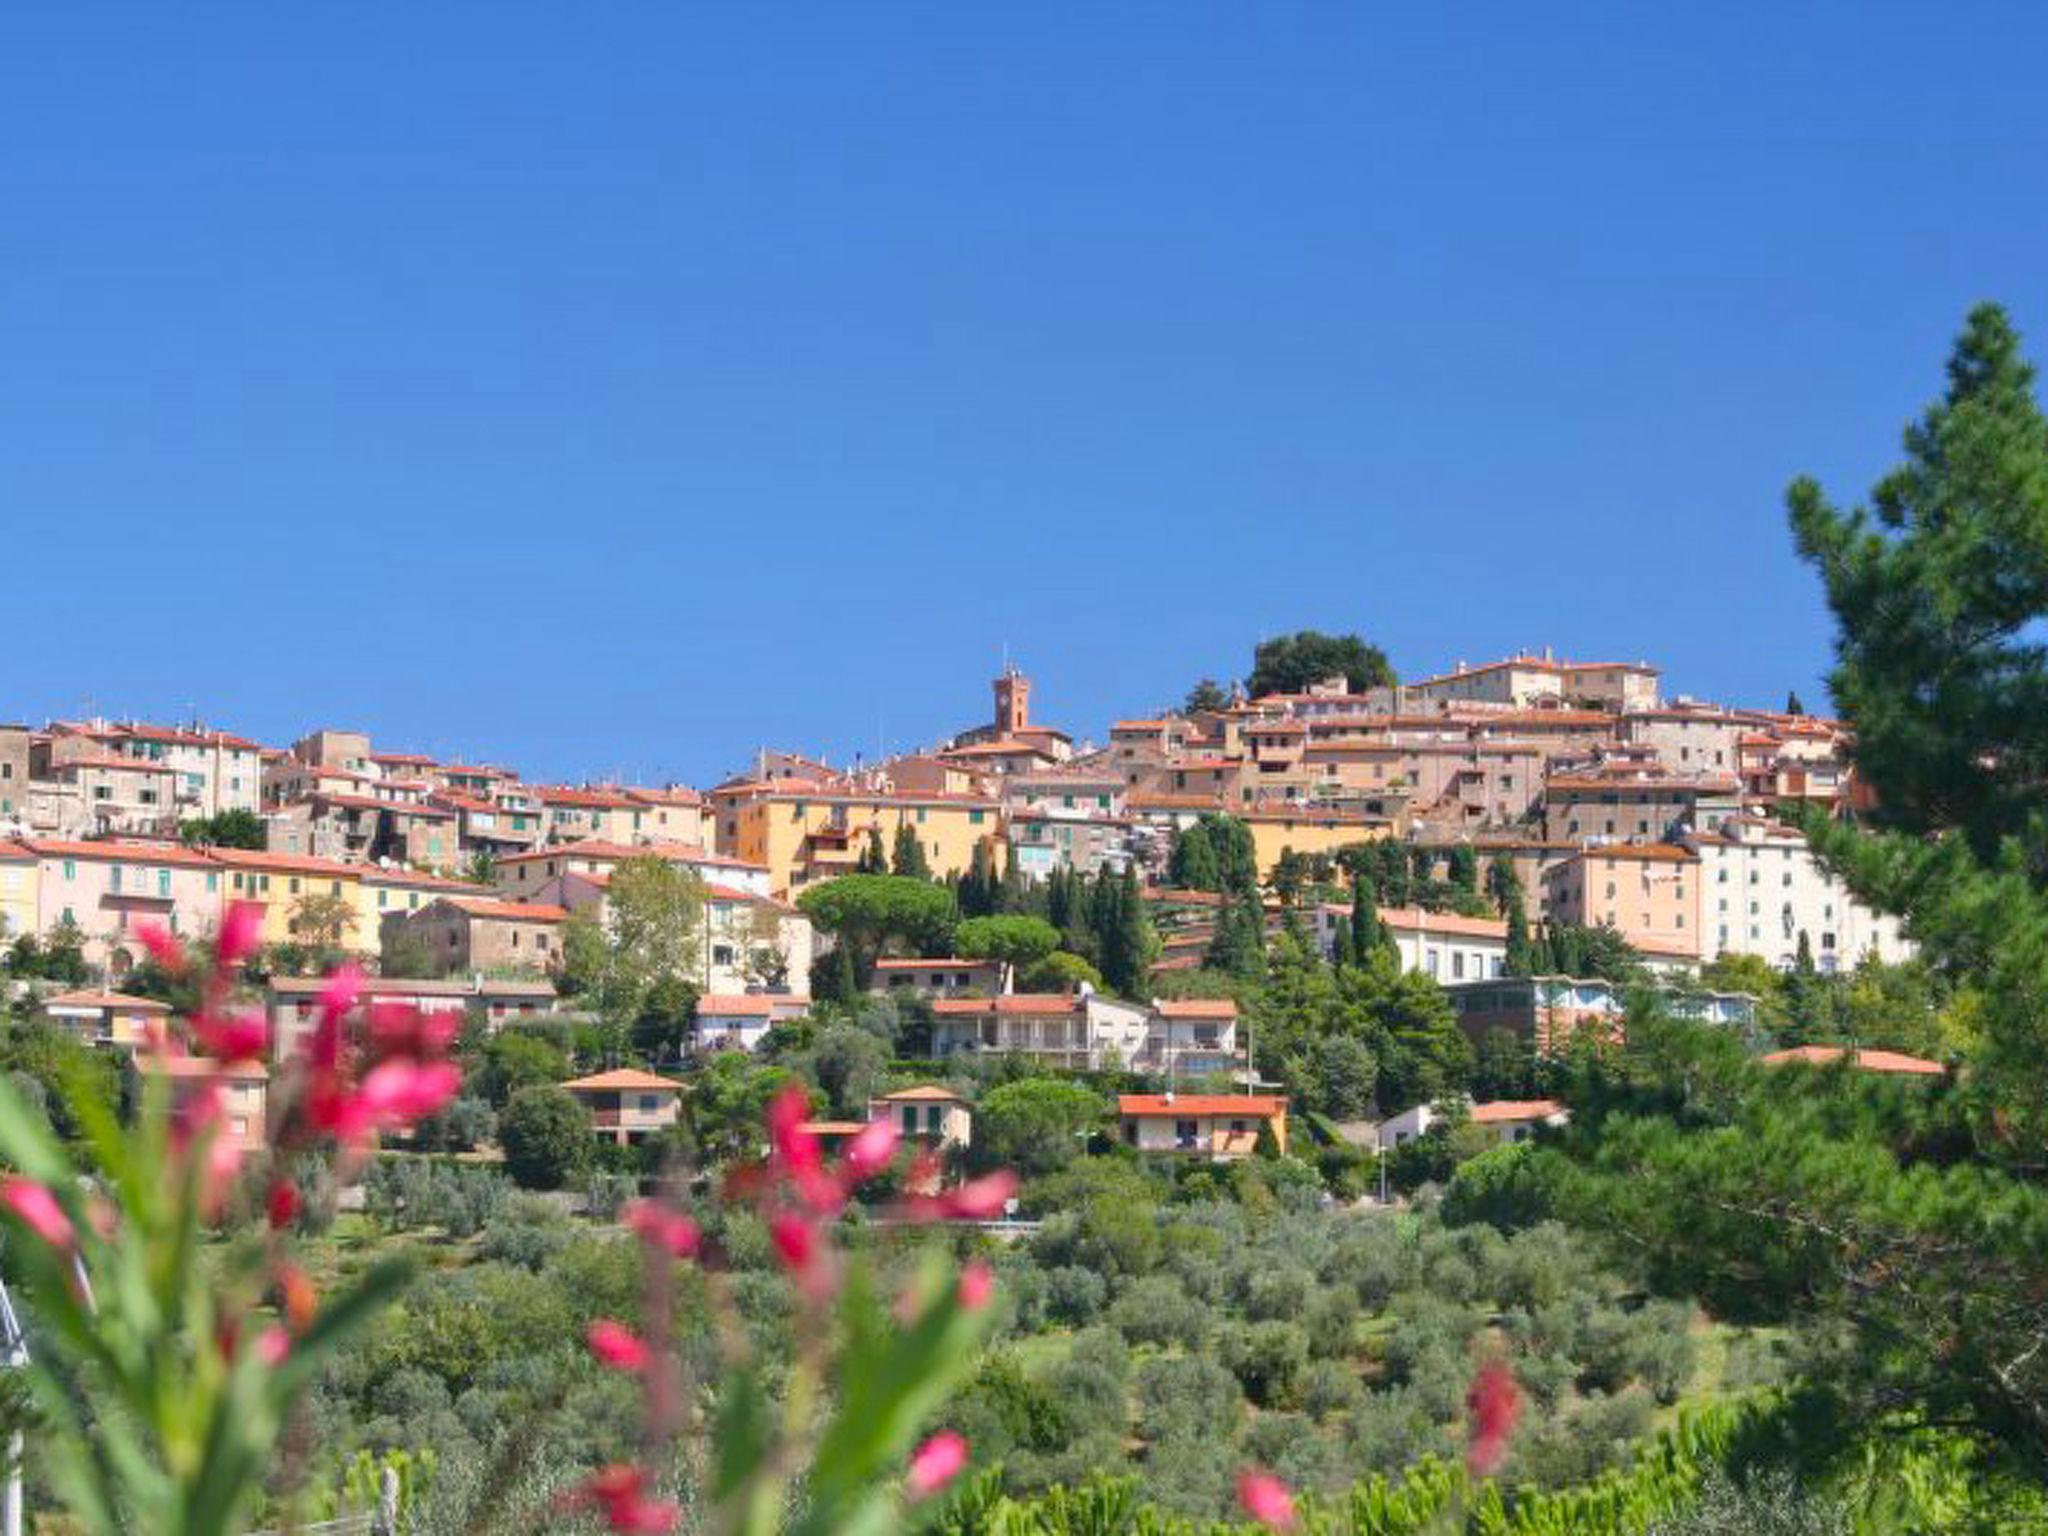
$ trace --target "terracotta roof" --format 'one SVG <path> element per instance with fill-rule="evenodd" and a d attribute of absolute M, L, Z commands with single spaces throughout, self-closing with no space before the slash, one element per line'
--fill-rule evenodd
<path fill-rule="evenodd" d="M 23 844 L 41 857 L 100 859 L 114 861 L 176 865 L 194 868 L 210 867 L 216 862 L 209 854 L 174 844 L 114 840 L 88 841 L 31 838 L 22 840 Z"/>
<path fill-rule="evenodd" d="M 489 919 L 540 922 L 562 922 L 569 916 L 567 909 L 557 905 L 521 902 L 483 897 L 447 896 L 440 900 L 472 917 Z"/>
<path fill-rule="evenodd" d="M 1284 1096 L 1264 1095 L 1217 1095 L 1176 1094 L 1169 1095 L 1118 1095 L 1118 1110 L 1121 1115 L 1143 1117 L 1241 1115 L 1267 1117 L 1284 1112 L 1288 1102 Z"/>
<path fill-rule="evenodd" d="M 953 968 L 983 966 L 994 966 L 1000 963 L 993 960 L 950 956 L 933 958 L 885 958 L 876 960 L 873 965 L 874 970 L 909 970 L 935 967 L 944 968 Z"/>
<path fill-rule="evenodd" d="M 1819 1066 L 1834 1065 L 1847 1057 L 1851 1067 L 1872 1072 L 1907 1075 L 1944 1075 L 1947 1069 L 1940 1063 L 1892 1051 L 1808 1045 L 1765 1054 L 1759 1060 L 1770 1065 L 1799 1064 Z"/>
<path fill-rule="evenodd" d="M 621 791 L 612 789 L 594 789 L 564 786 L 540 786 L 535 792 L 544 804 L 588 808 L 631 810 L 637 804 Z"/>
<path fill-rule="evenodd" d="M 698 998 L 696 1006 L 698 1015 L 735 1016 L 771 1016 L 779 1007 L 800 1009 L 808 1007 L 808 999 L 791 994 L 704 994 Z"/>
<path fill-rule="evenodd" d="M 1564 1111 L 1565 1106 L 1559 1101 L 1553 1099 L 1517 1100 L 1475 1103 L 1470 1106 L 1470 1119 L 1476 1124 L 1493 1124 L 1545 1119 Z"/>
<path fill-rule="evenodd" d="M 163 774 L 171 774 L 177 771 L 167 765 L 111 753 L 94 753 L 96 754 L 71 756 L 51 764 L 52 771 L 57 773 L 74 768 L 91 768 Z"/>
<path fill-rule="evenodd" d="M 841 1120 L 814 1120 L 801 1123 L 798 1128 L 801 1133 L 814 1136 L 838 1135 L 842 1136 L 856 1134 L 865 1129 L 868 1122 Z"/>
<path fill-rule="evenodd" d="M 1155 1011 L 1160 1017 L 1168 1019 L 1184 1019 L 1237 1018 L 1238 1012 L 1235 1001 L 1228 998 L 1215 999 L 1186 999 L 1160 1000 L 1154 1004 Z"/>
<path fill-rule="evenodd" d="M 638 1069 L 620 1068 L 565 1082 L 559 1085 L 569 1091 L 662 1090 L 679 1093 L 683 1091 L 681 1084 Z"/>
<path fill-rule="evenodd" d="M 233 869 L 246 869 L 264 872 L 291 872 L 356 879 L 365 872 L 365 866 L 320 857 L 221 847 L 209 847 L 206 851 L 214 861 Z"/>
<path fill-rule="evenodd" d="M 920 1085 L 876 1096 L 878 1101 L 895 1102 L 947 1102 L 968 1103 L 963 1096 L 948 1089 L 932 1085 Z"/>
<path fill-rule="evenodd" d="M 1505 941 L 1508 924 L 1502 919 L 1468 917 L 1458 914 L 1428 912 L 1411 908 L 1386 908 L 1377 913 L 1381 920 L 1391 927 L 1428 934 L 1456 935 Z M 1332 909 L 1348 913 L 1349 907 L 1337 906 Z"/>
<path fill-rule="evenodd" d="M 1669 844 L 1630 844 L 1616 843 L 1597 845 L 1580 849 L 1567 859 L 1622 859 L 1650 862 L 1682 863 L 1696 862 L 1697 854 L 1689 849 Z"/>
<path fill-rule="evenodd" d="M 1055 993 L 1051 994 L 1013 994 L 992 998 L 943 998 L 934 1000 L 931 1006 L 934 1014 L 974 1015 L 988 1012 L 1038 1014 L 1071 1013 L 1082 1004 L 1081 994 Z"/>

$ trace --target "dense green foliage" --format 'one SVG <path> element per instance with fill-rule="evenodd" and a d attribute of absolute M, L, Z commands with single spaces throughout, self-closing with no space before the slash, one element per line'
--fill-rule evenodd
<path fill-rule="evenodd" d="M 1355 634 L 1332 636 L 1310 629 L 1261 641 L 1255 646 L 1252 671 L 1246 681 L 1247 692 L 1254 697 L 1277 693 L 1297 693 L 1327 679 L 1341 676 L 1352 692 L 1395 684 L 1396 677 L 1383 651 Z"/>

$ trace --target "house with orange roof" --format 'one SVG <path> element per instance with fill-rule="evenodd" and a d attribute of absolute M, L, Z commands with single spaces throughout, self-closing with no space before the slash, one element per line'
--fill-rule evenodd
<path fill-rule="evenodd" d="M 643 840 L 644 821 L 648 808 L 615 786 L 535 786 L 534 791 L 543 808 L 542 840 L 549 844 L 567 844 L 590 839 L 629 845 Z"/>
<path fill-rule="evenodd" d="M 83 1044 L 132 1050 L 146 1042 L 154 1032 L 164 1029 L 172 1010 L 162 1001 L 87 987 L 46 997 L 37 1005 L 41 1017 L 76 1036 Z"/>
<path fill-rule="evenodd" d="M 386 951 L 403 938 L 415 940 L 433 960 L 436 971 L 443 975 L 463 975 L 479 972 L 545 974 L 558 969 L 562 956 L 562 930 L 569 913 L 559 905 L 517 901 L 483 893 L 437 895 L 416 911 L 390 913 L 382 922 L 380 937 Z"/>
<path fill-rule="evenodd" d="M 265 851 L 218 848 L 207 850 L 221 868 L 223 900 L 255 903 L 263 912 L 262 939 L 267 945 L 313 940 L 308 922 L 321 908 L 307 905 L 309 898 L 336 897 L 348 904 L 338 946 L 367 954 L 377 951 L 376 927 L 364 924 L 360 884 L 365 866 L 339 860 Z"/>
<path fill-rule="evenodd" d="M 261 745 L 228 732 L 203 726 L 170 727 L 141 722 L 59 722 L 50 729 L 53 743 L 68 737 L 89 740 L 108 755 L 164 770 L 169 776 L 169 815 L 174 819 L 215 815 L 226 810 L 257 810 L 261 795 Z"/>
<path fill-rule="evenodd" d="M 1168 1092 L 1163 1094 L 1123 1094 L 1118 1097 L 1117 1110 L 1122 1142 L 1141 1153 L 1198 1157 L 1214 1163 L 1247 1159 L 1256 1151 L 1261 1131 L 1269 1132 L 1278 1150 L 1287 1150 L 1287 1098 L 1274 1095 L 1217 1095 Z"/>
<path fill-rule="evenodd" d="M 865 776 L 861 779 L 809 785 L 793 781 L 756 781 L 718 786 L 708 797 L 715 811 L 719 852 L 768 868 L 772 891 L 789 897 L 809 885 L 854 871 L 872 829 L 892 851 L 900 828 L 918 842 L 933 873 L 941 877 L 964 873 L 972 866 L 977 847 L 995 855 L 1002 836 L 1001 802 L 978 794 L 912 793 Z"/>
<path fill-rule="evenodd" d="M 1454 1100 L 1416 1105 L 1380 1122 L 1376 1137 L 1378 1149 L 1384 1153 L 1427 1134 L 1431 1129 L 1463 1111 L 1466 1120 L 1494 1144 L 1511 1144 L 1529 1140 L 1542 1128 L 1560 1126 L 1568 1122 L 1570 1113 L 1560 1101 L 1547 1099 L 1468 1103 Z"/>
<path fill-rule="evenodd" d="M 118 981 L 144 958 L 145 951 L 134 935 L 143 922 L 155 921 L 188 938 L 216 929 L 223 899 L 222 866 L 206 852 L 174 842 L 133 839 L 84 840 L 35 838 L 20 842 L 36 858 L 37 932 L 46 935 L 67 922 L 76 926 L 83 938 L 85 959 Z"/>
<path fill-rule="evenodd" d="M 220 1094 L 223 1119 L 221 1134 L 247 1153 L 262 1149 L 266 1143 L 269 1070 L 259 1062 L 247 1062 L 225 1065 L 200 1057 L 167 1055 L 145 1051 L 130 1055 L 130 1067 L 134 1072 L 167 1077 L 170 1084 L 170 1109 L 174 1115 L 197 1094 L 212 1089 Z"/>
<path fill-rule="evenodd" d="M 682 1086 L 671 1080 L 635 1068 L 619 1068 L 564 1082 L 560 1086 L 588 1110 L 596 1135 L 621 1146 L 636 1144 L 671 1128 L 679 1121 Z"/>

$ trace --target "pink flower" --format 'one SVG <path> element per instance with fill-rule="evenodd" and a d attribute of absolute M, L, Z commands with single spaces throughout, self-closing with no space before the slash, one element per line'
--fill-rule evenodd
<path fill-rule="evenodd" d="M 1018 1176 L 1011 1170 L 1003 1169 L 957 1186 L 943 1197 L 951 1215 L 965 1219 L 990 1219 L 1003 1214 L 1009 1200 L 1015 1195 L 1019 1185 Z"/>
<path fill-rule="evenodd" d="M 0 1203 L 41 1240 L 52 1247 L 67 1250 L 74 1246 L 75 1232 L 72 1223 L 54 1194 L 47 1186 L 22 1176 L 10 1176 L 0 1180 Z"/>
<path fill-rule="evenodd" d="M 685 1216 L 667 1210 L 654 1201 L 636 1200 L 627 1205 L 622 1214 L 628 1228 L 650 1245 L 665 1248 L 673 1257 L 688 1258 L 698 1254 L 702 1244 L 702 1233 L 696 1222 Z"/>
<path fill-rule="evenodd" d="M 606 1521 L 613 1530 L 641 1536 L 660 1536 L 673 1529 L 679 1517 L 679 1507 L 671 1501 L 647 1498 L 645 1473 L 639 1467 L 628 1464 L 616 1464 L 599 1469 L 568 1499 L 571 1504 L 596 1505 L 604 1510 Z"/>
<path fill-rule="evenodd" d="M 932 1435 L 916 1450 L 911 1459 L 906 1480 L 907 1491 L 913 1501 L 928 1497 L 942 1489 L 955 1478 L 966 1465 L 969 1453 L 968 1441 L 956 1431 L 945 1430 Z"/>
<path fill-rule="evenodd" d="M 1521 1404 L 1521 1391 L 1510 1369 L 1496 1361 L 1483 1366 L 1475 1376 L 1465 1398 L 1469 1417 L 1468 1467 L 1475 1477 L 1488 1475 L 1500 1464 L 1514 1431 Z"/>
<path fill-rule="evenodd" d="M 194 1037 L 205 1053 L 223 1062 L 231 1063 L 261 1059 L 266 1053 L 270 1029 L 259 1014 L 242 1013 L 219 1016 L 202 1013 L 192 1018 L 191 1025 Z"/>
<path fill-rule="evenodd" d="M 992 1299 L 995 1281 L 993 1271 L 985 1261 L 976 1260 L 971 1262 L 962 1270 L 958 1285 L 959 1303 L 965 1311 L 974 1312 L 982 1310 Z"/>
<path fill-rule="evenodd" d="M 820 1155 L 817 1139 L 803 1130 L 810 1118 L 809 1093 L 801 1083 L 792 1080 L 782 1088 L 768 1106 L 767 1121 L 773 1158 L 792 1174 L 818 1167 Z"/>
<path fill-rule="evenodd" d="M 273 1325 L 263 1330 L 256 1340 L 256 1349 L 260 1360 L 273 1368 L 283 1363 L 290 1353 L 291 1341 L 289 1333 L 280 1326 Z"/>
<path fill-rule="evenodd" d="M 318 1006 L 323 1019 L 338 1020 L 354 1007 L 361 993 L 363 974 L 360 965 L 350 962 L 340 966 L 328 976 L 320 994 Z"/>
<path fill-rule="evenodd" d="M 898 1139 L 898 1131 L 894 1121 L 884 1118 L 871 1121 L 849 1140 L 842 1152 L 839 1166 L 843 1177 L 851 1184 L 863 1182 L 886 1167 L 894 1154 Z"/>
<path fill-rule="evenodd" d="M 218 961 L 223 966 L 231 966 L 253 955 L 259 947 L 263 917 L 263 907 L 257 903 L 245 901 L 231 901 L 225 910 L 216 946 Z"/>
<path fill-rule="evenodd" d="M 266 1213 L 269 1226 L 274 1230 L 282 1230 L 290 1225 L 300 1209 L 300 1193 L 295 1183 L 288 1179 L 280 1179 L 272 1184 L 267 1195 Z"/>
<path fill-rule="evenodd" d="M 166 971 L 174 975 L 182 973 L 186 965 L 186 957 L 182 944 L 161 922 L 151 919 L 138 923 L 133 930 L 135 936 L 155 961 Z"/>
<path fill-rule="evenodd" d="M 818 1254 L 818 1237 L 815 1229 L 805 1218 L 790 1212 L 780 1212 L 770 1221 L 770 1235 L 780 1261 L 786 1270 L 798 1275 L 806 1273 L 816 1261 Z"/>
<path fill-rule="evenodd" d="M 1238 1478 L 1238 1495 L 1240 1503 L 1252 1519 L 1270 1529 L 1283 1531 L 1292 1529 L 1296 1522 L 1296 1513 L 1291 1493 L 1284 1482 L 1269 1473 L 1256 1469 L 1245 1469 Z"/>
<path fill-rule="evenodd" d="M 647 1368 L 651 1358 L 647 1345 L 627 1327 L 610 1320 L 598 1320 L 590 1323 L 586 1336 L 593 1355 L 606 1366 L 625 1372 L 638 1372 Z"/>

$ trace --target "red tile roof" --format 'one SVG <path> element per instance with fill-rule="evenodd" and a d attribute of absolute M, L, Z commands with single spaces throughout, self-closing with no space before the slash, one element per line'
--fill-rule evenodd
<path fill-rule="evenodd" d="M 448 896 L 441 899 L 471 917 L 498 920 L 557 923 L 566 920 L 569 915 L 567 909 L 556 905 L 520 902 L 481 897 Z"/>
<path fill-rule="evenodd" d="M 1155 1003 L 1154 1007 L 1159 1016 L 1166 1019 L 1188 1019 L 1237 1018 L 1238 1012 L 1235 1001 L 1228 998 L 1216 999 L 1183 999 L 1161 1000 Z"/>
<path fill-rule="evenodd" d="M 934 1014 L 973 1015 L 984 1013 L 1061 1014 L 1074 1012 L 1083 1004 L 1080 994 L 1056 993 L 1052 994 L 1013 994 L 992 998 L 943 998 L 935 1000 L 931 1004 Z"/>
<path fill-rule="evenodd" d="M 1782 1050 L 1764 1055 L 1759 1060 L 1770 1065 L 1799 1064 L 1817 1066 L 1833 1065 L 1848 1057 L 1850 1067 L 1873 1072 L 1906 1075 L 1944 1075 L 1947 1069 L 1940 1063 L 1892 1051 L 1809 1045 Z"/>
<path fill-rule="evenodd" d="M 645 1071 L 629 1068 L 619 1068 L 565 1082 L 560 1087 L 570 1091 L 664 1090 L 679 1094 L 684 1090 L 681 1084 Z"/>
<path fill-rule="evenodd" d="M 1176 1094 L 1170 1095 L 1118 1095 L 1119 1115 L 1137 1117 L 1188 1117 L 1240 1115 L 1266 1117 L 1284 1113 L 1288 1102 L 1284 1096 L 1264 1095 L 1221 1095 Z"/>
<path fill-rule="evenodd" d="M 1471 1104 L 1470 1119 L 1477 1124 L 1510 1123 L 1545 1119 L 1564 1111 L 1565 1105 L 1552 1098 L 1520 1101 L 1495 1101 Z"/>

